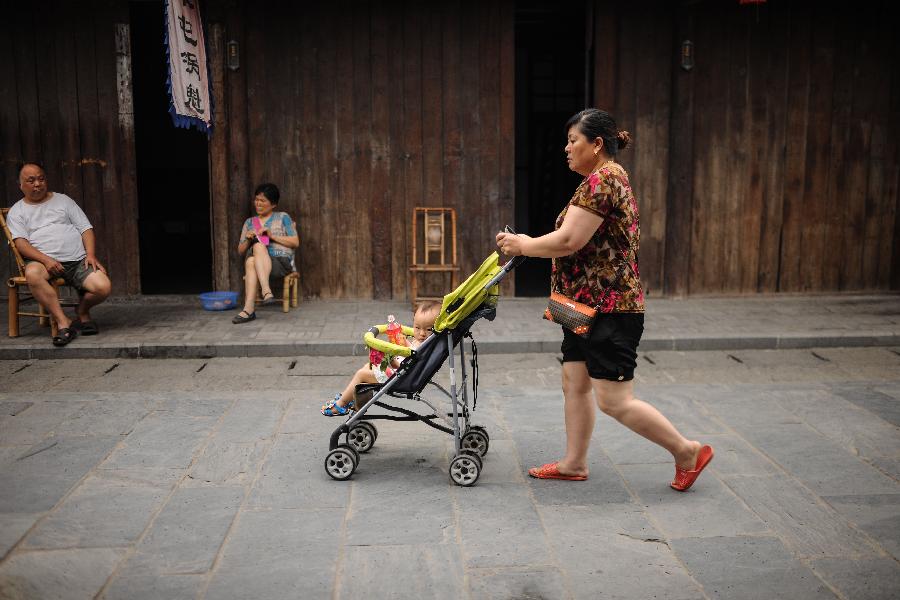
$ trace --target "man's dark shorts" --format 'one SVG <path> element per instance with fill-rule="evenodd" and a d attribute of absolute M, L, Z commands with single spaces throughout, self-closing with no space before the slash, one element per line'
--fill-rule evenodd
<path fill-rule="evenodd" d="M 81 293 L 88 291 L 84 287 L 84 283 L 87 277 L 95 271 L 91 268 L 85 265 L 85 259 L 75 261 L 59 261 L 65 271 L 60 275 L 64 280 L 66 284 L 76 289 Z M 28 261 L 31 262 L 38 262 L 36 261 Z"/>
<path fill-rule="evenodd" d="M 633 379 L 637 355 L 636 351 L 643 333 L 644 313 L 609 313 L 598 315 L 589 338 L 583 338 L 564 328 L 564 337 L 561 347 L 564 362 L 585 362 L 590 378 L 616 381 L 628 381 Z"/>

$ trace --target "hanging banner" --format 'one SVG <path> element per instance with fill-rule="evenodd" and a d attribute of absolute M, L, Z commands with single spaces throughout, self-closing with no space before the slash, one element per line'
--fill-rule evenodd
<path fill-rule="evenodd" d="M 167 83 L 170 104 L 169 111 L 176 127 L 186 128 L 193 127 L 209 134 L 212 128 L 212 118 L 211 93 L 205 40 L 200 15 L 199 0 L 166 0 L 166 47 L 169 73 Z"/>

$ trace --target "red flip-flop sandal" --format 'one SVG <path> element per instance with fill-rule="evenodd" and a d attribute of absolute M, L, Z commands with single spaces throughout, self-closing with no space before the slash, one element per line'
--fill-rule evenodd
<path fill-rule="evenodd" d="M 560 473 L 558 469 L 558 462 L 554 462 L 545 464 L 539 467 L 534 467 L 528 470 L 530 476 L 541 479 L 552 479 L 574 481 L 582 481 L 587 480 L 588 477 L 583 475 L 565 475 Z"/>
<path fill-rule="evenodd" d="M 682 469 L 676 465 L 676 470 L 675 477 L 670 486 L 674 489 L 680 491 L 686 491 L 692 486 L 703 469 L 710 463 L 714 456 L 713 448 L 707 445 L 703 445 L 700 450 L 693 470 Z"/>

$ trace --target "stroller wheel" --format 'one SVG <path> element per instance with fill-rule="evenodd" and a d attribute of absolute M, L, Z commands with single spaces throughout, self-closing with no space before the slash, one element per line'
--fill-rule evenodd
<path fill-rule="evenodd" d="M 347 434 L 347 443 L 355 450 L 359 453 L 364 453 L 369 451 L 373 446 L 377 437 L 377 433 L 374 426 L 367 422 L 361 421 L 352 427 Z"/>
<path fill-rule="evenodd" d="M 461 449 L 472 451 L 482 457 L 488 452 L 489 446 L 489 437 L 486 430 L 482 427 L 478 426 L 472 426 L 461 439 Z"/>
<path fill-rule="evenodd" d="M 467 451 L 463 451 L 451 461 L 449 469 L 449 474 L 452 481 L 456 484 L 465 487 L 474 485 L 478 479 L 482 466 L 481 458 L 476 454 Z"/>
<path fill-rule="evenodd" d="M 331 477 L 336 480 L 342 481 L 348 479 L 354 472 L 359 462 L 359 457 L 355 449 L 345 444 L 341 444 L 336 448 L 328 453 L 324 462 L 326 473 Z"/>

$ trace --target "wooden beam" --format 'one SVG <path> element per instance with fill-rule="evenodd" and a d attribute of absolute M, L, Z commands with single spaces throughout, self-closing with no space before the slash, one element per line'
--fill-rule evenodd
<path fill-rule="evenodd" d="M 213 110 L 213 130 L 209 142 L 210 212 L 211 245 L 213 265 L 213 281 L 215 290 L 229 290 L 229 264 L 233 258 L 229 242 L 228 194 L 229 186 L 229 174 L 227 166 L 228 152 L 228 136 L 227 132 L 228 112 L 227 93 L 225 75 L 225 32 L 223 23 L 211 23 L 209 27 L 209 61 L 212 80 Z"/>

